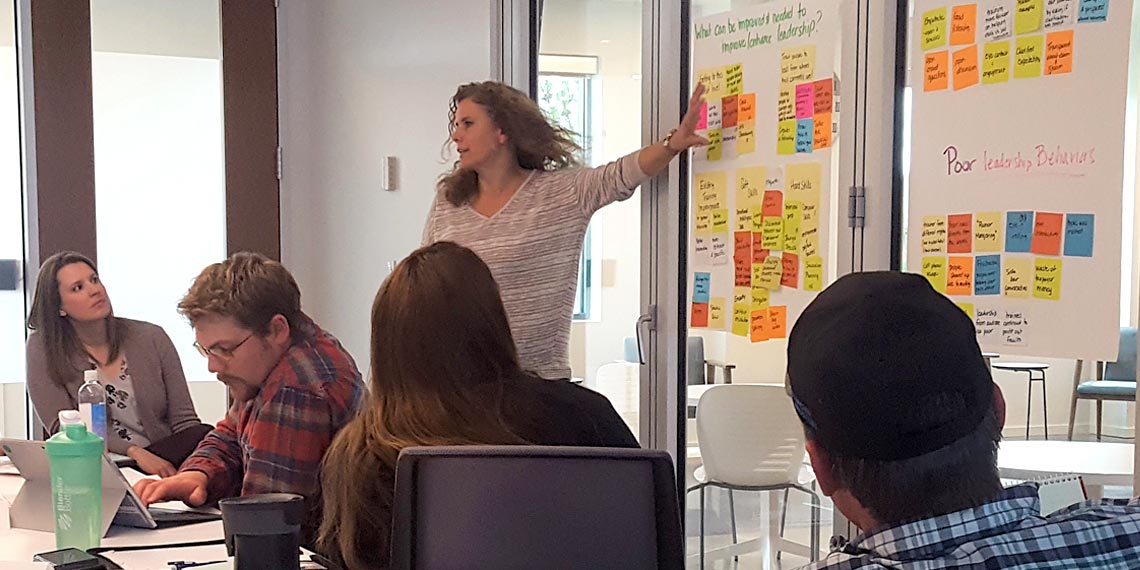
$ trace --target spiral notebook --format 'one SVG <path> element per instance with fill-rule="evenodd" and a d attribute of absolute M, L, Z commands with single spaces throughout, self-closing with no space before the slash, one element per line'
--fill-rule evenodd
<path fill-rule="evenodd" d="M 1069 506 L 1086 501 L 1088 497 L 1082 478 L 1078 475 L 1072 474 L 1057 473 L 1044 475 L 1028 479 L 1002 479 L 1002 486 L 1008 487 L 1030 481 L 1038 483 L 1039 487 L 1038 492 L 1040 500 L 1040 511 L 1043 516 L 1047 516 Z"/>

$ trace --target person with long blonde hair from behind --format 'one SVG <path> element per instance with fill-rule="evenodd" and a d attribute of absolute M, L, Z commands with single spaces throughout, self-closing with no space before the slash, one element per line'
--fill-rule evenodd
<path fill-rule="evenodd" d="M 522 370 L 498 288 L 486 264 L 470 250 L 448 241 L 420 248 L 402 261 L 379 289 L 372 310 L 370 394 L 357 417 L 341 431 L 326 454 L 322 469 L 323 517 L 317 549 L 350 570 L 384 568 L 388 565 L 396 461 L 402 449 L 413 446 L 511 444 L 638 447 L 637 441 L 605 397 L 567 381 L 547 381 Z"/>

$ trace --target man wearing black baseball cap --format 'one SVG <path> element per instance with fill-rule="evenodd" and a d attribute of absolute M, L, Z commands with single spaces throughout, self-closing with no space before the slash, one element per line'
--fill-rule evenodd
<path fill-rule="evenodd" d="M 821 293 L 799 317 L 789 337 L 787 374 L 790 394 L 807 436 L 807 449 L 821 489 L 863 533 L 850 542 L 839 541 L 834 552 L 812 568 L 1074 568 L 1140 568 L 1140 504 L 1109 501 L 1072 506 L 1048 518 L 1040 516 L 1036 483 L 1002 489 L 996 465 L 1006 405 L 981 355 L 970 318 L 919 275 L 890 272 L 870 272 L 844 276 Z"/>

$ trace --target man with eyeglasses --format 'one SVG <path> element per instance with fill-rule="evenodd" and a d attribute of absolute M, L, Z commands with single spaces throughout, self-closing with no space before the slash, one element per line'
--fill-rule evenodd
<path fill-rule="evenodd" d="M 196 333 L 195 347 L 208 361 L 208 367 L 229 390 L 233 402 L 225 418 L 207 435 L 174 476 L 160 480 L 141 480 L 135 488 L 146 504 L 179 499 L 194 507 L 232 496 L 280 492 L 301 494 L 314 506 L 319 484 L 318 470 L 325 451 L 338 431 L 354 416 L 365 390 L 358 367 L 337 339 L 317 325 L 301 311 L 299 288 L 290 273 L 280 264 L 256 253 L 238 253 L 203 270 L 178 306 L 179 312 L 188 318 Z"/>

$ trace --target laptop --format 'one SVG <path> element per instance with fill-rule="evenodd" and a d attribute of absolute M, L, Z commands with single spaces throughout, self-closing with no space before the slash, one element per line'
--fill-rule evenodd
<path fill-rule="evenodd" d="M 102 510 L 104 535 L 111 524 L 147 529 L 218 520 L 222 519 L 217 509 L 170 509 L 146 506 L 134 491 L 132 486 L 111 457 L 104 456 L 102 475 Z M 10 518 L 13 527 L 54 532 L 49 463 L 43 441 L 0 439 L 0 445 L 25 481 L 10 510 Z"/>

